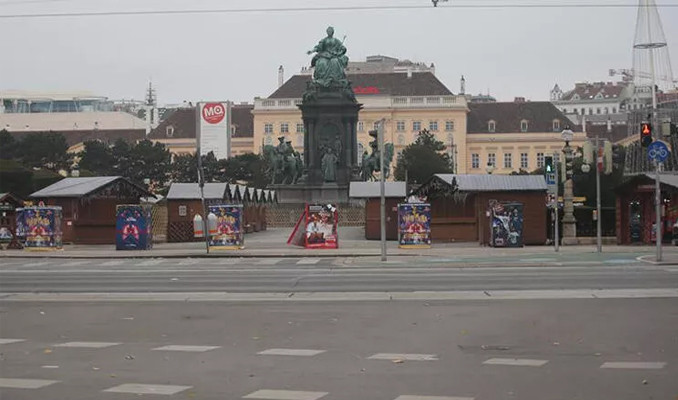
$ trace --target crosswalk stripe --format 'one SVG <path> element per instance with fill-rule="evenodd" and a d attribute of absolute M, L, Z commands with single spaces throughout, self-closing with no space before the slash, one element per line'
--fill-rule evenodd
<path fill-rule="evenodd" d="M 293 391 L 289 390 L 268 390 L 266 389 L 262 390 L 258 390 L 243 397 L 249 399 L 279 400 L 316 400 L 325 396 L 329 393 L 327 392 Z"/>
<path fill-rule="evenodd" d="M 2 378 L 0 378 L 0 388 L 30 389 L 37 389 L 59 382 L 55 380 L 33 379 Z"/>
<path fill-rule="evenodd" d="M 408 395 L 401 395 L 394 400 L 475 400 L 471 397 L 460 397 L 438 396 L 428 396 Z"/>
<path fill-rule="evenodd" d="M 666 362 L 604 362 L 599 368 L 606 369 L 661 369 L 666 366 Z"/>
<path fill-rule="evenodd" d="M 121 393 L 127 393 L 141 395 L 145 394 L 168 395 L 172 395 L 192 388 L 192 386 L 166 385 L 144 384 L 130 383 L 128 384 L 123 384 L 107 389 L 103 390 L 104 392 Z"/>
<path fill-rule="evenodd" d="M 121 343 L 105 342 L 68 342 L 54 345 L 54 347 L 75 348 L 104 348 L 118 345 Z"/>
<path fill-rule="evenodd" d="M 379 360 L 387 360 L 394 361 L 398 360 L 409 361 L 438 361 L 437 355 L 433 354 L 411 354 L 389 353 L 379 353 L 368 357 L 368 359 Z"/>
<path fill-rule="evenodd" d="M 318 258 L 302 258 L 295 264 L 302 265 L 309 265 L 316 264 L 321 260 Z"/>
<path fill-rule="evenodd" d="M 325 350 L 298 349 L 287 349 L 273 348 L 275 349 L 270 349 L 256 353 L 259 355 L 273 355 L 294 356 L 314 356 L 325 352 Z"/>
<path fill-rule="evenodd" d="M 0 345 L 16 343 L 25 341 L 25 339 L 16 339 L 4 338 L 0 338 Z"/>
<path fill-rule="evenodd" d="M 483 364 L 490 365 L 497 365 L 520 366 L 525 366 L 538 367 L 542 366 L 548 362 L 547 360 L 522 359 L 505 358 L 493 358 L 485 361 Z"/>
<path fill-rule="evenodd" d="M 158 351 L 173 351 L 194 352 L 204 352 L 220 348 L 220 346 L 207 346 L 185 345 L 168 345 L 166 346 L 158 347 L 151 350 Z"/>

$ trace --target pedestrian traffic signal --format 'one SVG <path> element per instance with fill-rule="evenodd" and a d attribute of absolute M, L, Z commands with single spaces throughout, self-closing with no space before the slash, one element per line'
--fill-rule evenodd
<path fill-rule="evenodd" d="M 544 163 L 545 173 L 548 174 L 552 173 L 554 172 L 553 157 L 551 156 L 545 156 L 544 159 Z"/>
<path fill-rule="evenodd" d="M 648 123 L 641 123 L 641 145 L 644 147 L 648 147 L 652 142 L 652 124 Z"/>

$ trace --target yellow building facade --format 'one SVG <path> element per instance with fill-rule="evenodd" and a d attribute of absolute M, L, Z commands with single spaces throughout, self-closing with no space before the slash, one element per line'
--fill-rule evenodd
<path fill-rule="evenodd" d="M 369 143 L 372 139 L 369 135 L 369 131 L 375 129 L 377 123 L 383 119 L 385 139 L 388 143 L 393 143 L 396 152 L 391 166 L 395 166 L 397 154 L 414 141 L 421 130 L 427 129 L 446 145 L 451 156 L 456 156 L 457 173 L 464 173 L 467 164 L 466 155 L 463 150 L 466 146 L 466 116 L 468 109 L 465 96 L 454 96 L 431 72 L 413 73 L 390 73 L 349 75 L 357 100 L 363 107 L 359 114 L 357 133 L 359 143 L 357 159 L 361 159 L 364 151 L 369 151 Z M 299 75 L 293 77 L 270 97 L 263 99 L 255 99 L 254 108 L 254 136 L 255 152 L 260 153 L 264 145 L 276 145 L 278 136 L 285 136 L 297 151 L 303 152 L 304 128 L 299 107 L 305 83 L 310 77 Z"/>
<path fill-rule="evenodd" d="M 562 138 L 562 130 L 571 129 L 574 133 L 570 146 L 576 148 L 582 146 L 586 140 L 586 134 L 578 127 L 569 126 L 567 117 L 549 102 L 512 102 L 510 103 L 496 103 L 470 104 L 469 109 L 465 151 L 466 171 L 471 174 L 485 174 L 489 172 L 497 174 L 509 174 L 515 172 L 531 172 L 544 166 L 544 156 L 559 157 L 565 144 Z"/>

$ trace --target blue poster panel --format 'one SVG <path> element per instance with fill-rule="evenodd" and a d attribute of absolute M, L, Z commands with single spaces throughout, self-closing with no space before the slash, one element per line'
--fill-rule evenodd
<path fill-rule="evenodd" d="M 516 202 L 510 202 L 503 203 L 494 201 L 490 203 L 491 234 L 490 245 L 494 247 L 523 247 L 523 204 Z"/>
<path fill-rule="evenodd" d="M 62 232 L 61 228 L 62 218 L 62 211 L 61 207 L 24 207 L 21 213 L 21 217 L 17 217 L 17 222 L 22 224 L 22 230 L 25 236 L 24 248 L 27 250 L 53 250 L 62 248 Z"/>
<path fill-rule="evenodd" d="M 147 250 L 152 248 L 152 226 L 151 207 L 140 205 L 116 205 L 116 250 Z"/>
<path fill-rule="evenodd" d="M 431 248 L 431 204 L 423 203 L 398 204 L 398 226 L 399 248 Z"/>
<path fill-rule="evenodd" d="M 244 248 L 244 233 L 242 228 L 243 214 L 243 205 L 213 205 L 209 207 L 209 213 L 216 215 L 216 233 L 210 236 L 209 243 L 210 249 L 219 250 L 235 250 Z M 214 227 L 210 227 L 209 230 L 212 231 Z"/>

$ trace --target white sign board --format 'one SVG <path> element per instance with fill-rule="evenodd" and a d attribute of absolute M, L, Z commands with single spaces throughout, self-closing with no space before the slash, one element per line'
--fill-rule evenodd
<path fill-rule="evenodd" d="M 227 102 L 199 102 L 197 109 L 198 116 L 197 132 L 199 143 L 200 154 L 203 155 L 213 152 L 217 159 L 225 159 L 229 157 L 230 151 L 230 104 Z"/>

